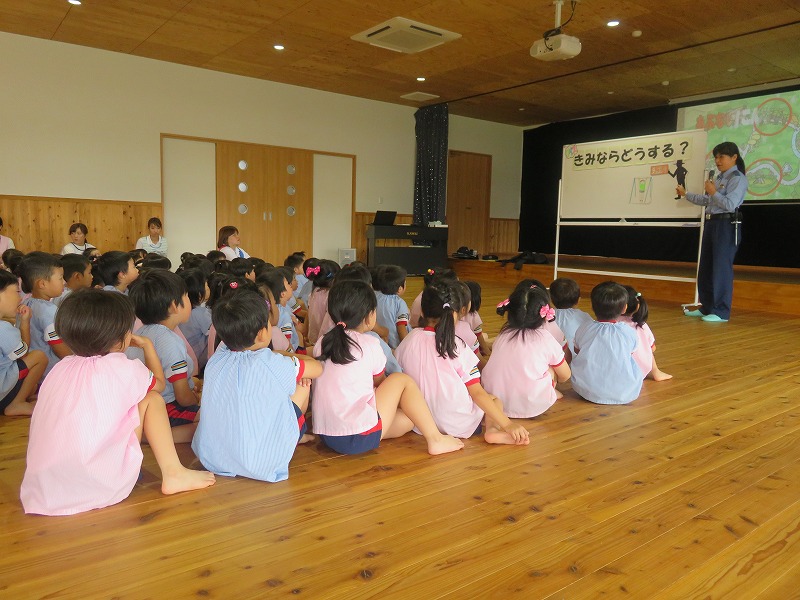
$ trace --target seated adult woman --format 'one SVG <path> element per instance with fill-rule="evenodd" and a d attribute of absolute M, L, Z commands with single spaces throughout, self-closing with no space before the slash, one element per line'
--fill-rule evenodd
<path fill-rule="evenodd" d="M 61 250 L 61 255 L 70 254 L 82 254 L 88 249 L 92 249 L 97 248 L 86 240 L 88 229 L 86 225 L 82 223 L 73 223 L 69 229 L 69 233 L 71 240 L 71 242 L 65 245 Z"/>
<path fill-rule="evenodd" d="M 161 235 L 162 231 L 162 224 L 159 218 L 155 217 L 149 219 L 148 224 L 149 235 L 139 238 L 136 244 L 136 249 L 142 249 L 149 253 L 154 253 L 166 257 L 168 245 L 166 239 Z"/>
<path fill-rule="evenodd" d="M 236 258 L 251 258 L 240 246 L 240 237 L 238 229 L 233 226 L 225 226 L 219 229 L 217 246 L 219 251 L 223 252 L 227 260 L 232 260 Z"/>

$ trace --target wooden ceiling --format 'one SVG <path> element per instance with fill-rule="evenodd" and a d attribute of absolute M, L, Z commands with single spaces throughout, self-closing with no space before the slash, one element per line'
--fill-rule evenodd
<path fill-rule="evenodd" d="M 568 61 L 540 62 L 529 56 L 530 45 L 555 24 L 552 0 L 85 0 L 82 6 L 72 6 L 65 0 L 0 0 L 0 31 L 48 39 L 409 106 L 422 105 L 399 97 L 417 91 L 440 96 L 430 103 L 448 102 L 451 114 L 525 126 L 660 105 L 671 99 L 800 78 L 800 0 L 581 0 L 564 32 L 582 40 L 582 54 Z M 462 34 L 459 40 L 416 54 L 401 54 L 350 40 L 351 36 L 397 15 Z M 616 29 L 605 26 L 612 17 L 622 22 Z M 566 0 L 562 22 L 571 14 Z M 272 47 L 278 42 L 287 48 L 281 52 Z"/>

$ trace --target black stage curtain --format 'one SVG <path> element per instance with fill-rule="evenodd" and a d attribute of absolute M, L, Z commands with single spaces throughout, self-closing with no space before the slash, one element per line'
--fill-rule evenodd
<path fill-rule="evenodd" d="M 524 135 L 519 246 L 520 251 L 554 253 L 562 148 L 566 144 L 638 136 L 676 131 L 677 106 L 666 106 L 588 119 L 552 124 L 526 131 Z M 695 262 L 697 258 L 699 230 L 693 229 L 649 227 L 645 228 L 561 227 L 560 254 L 589 255 L 635 259 Z M 749 204 L 743 207 L 742 241 L 735 264 L 800 268 L 800 253 L 797 249 L 797 241 L 800 230 L 800 204 L 765 205 Z"/>
<path fill-rule="evenodd" d="M 421 108 L 415 113 L 416 153 L 416 167 L 414 201 L 414 223 L 425 226 L 431 221 L 444 221 L 446 213 L 446 196 L 448 145 L 448 106 L 443 104 Z"/>

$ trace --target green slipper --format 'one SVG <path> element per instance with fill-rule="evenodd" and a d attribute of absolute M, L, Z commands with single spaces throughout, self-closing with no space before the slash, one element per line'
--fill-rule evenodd
<path fill-rule="evenodd" d="M 720 317 L 715 314 L 712 313 L 705 315 L 700 319 L 706 322 L 727 322 L 727 320 Z"/>
<path fill-rule="evenodd" d="M 701 317 L 706 316 L 699 309 L 697 310 L 691 310 L 693 311 L 684 310 L 684 312 L 685 316 L 690 317 Z"/>

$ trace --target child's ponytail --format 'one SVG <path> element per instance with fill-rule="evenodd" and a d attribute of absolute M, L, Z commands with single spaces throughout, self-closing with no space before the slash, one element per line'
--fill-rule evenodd
<path fill-rule="evenodd" d="M 457 357 L 455 337 L 455 320 L 453 315 L 460 310 L 459 293 L 453 286 L 446 286 L 439 283 L 425 288 L 422 295 L 421 307 L 424 318 L 428 320 L 438 320 L 434 328 L 435 332 L 435 340 L 437 353 L 443 358 L 453 359 Z"/>
<path fill-rule="evenodd" d="M 352 349 L 361 349 L 356 341 L 346 333 L 347 329 L 354 329 L 360 326 L 376 308 L 377 304 L 375 295 L 370 285 L 362 281 L 343 281 L 332 287 L 328 299 L 328 312 L 335 326 L 323 336 L 321 344 L 321 353 L 318 358 L 322 360 L 330 359 L 333 363 L 343 365 L 356 361 Z"/>
<path fill-rule="evenodd" d="M 637 327 L 642 327 L 647 322 L 648 316 L 648 306 L 644 297 L 632 287 L 627 285 L 623 286 L 628 293 L 627 308 L 624 314 L 630 317 Z"/>
<path fill-rule="evenodd" d="M 508 314 L 508 319 L 501 329 L 501 333 L 508 331 L 513 338 L 520 334 L 524 337 L 528 331 L 532 331 L 543 327 L 546 322 L 553 319 L 555 313 L 549 302 L 549 295 L 544 287 L 533 285 L 526 288 L 519 288 L 514 291 L 509 298 L 498 304 L 498 314 L 503 315 Z"/>

